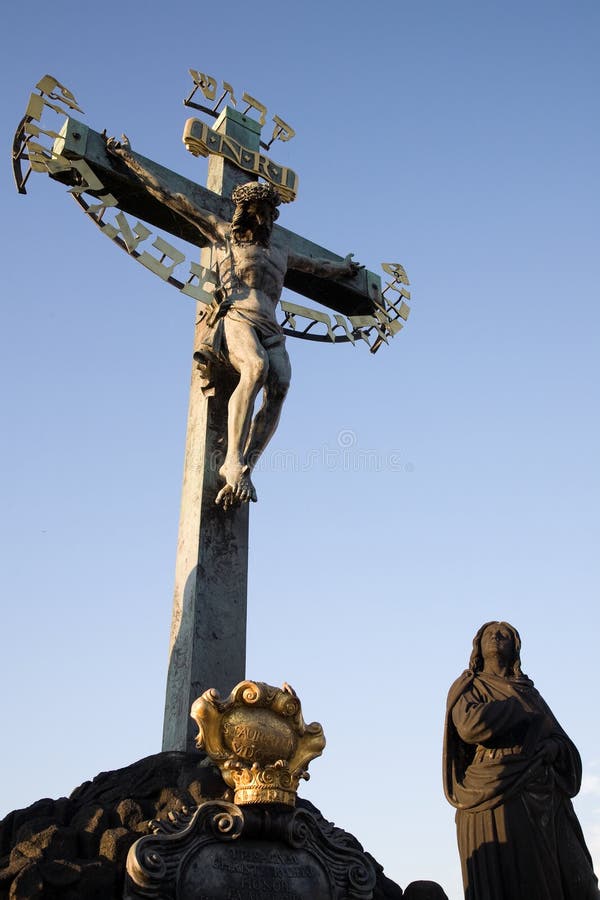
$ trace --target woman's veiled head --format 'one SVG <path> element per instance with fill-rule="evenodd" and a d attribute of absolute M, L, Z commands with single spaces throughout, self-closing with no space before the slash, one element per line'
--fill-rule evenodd
<path fill-rule="evenodd" d="M 510 641 L 510 649 L 508 663 L 508 674 L 513 677 L 522 675 L 520 658 L 521 640 L 517 628 L 506 622 L 491 621 L 486 623 L 479 628 L 473 640 L 473 647 L 469 663 L 469 670 L 475 674 L 482 671 L 484 666 L 486 651 L 504 637 Z"/>

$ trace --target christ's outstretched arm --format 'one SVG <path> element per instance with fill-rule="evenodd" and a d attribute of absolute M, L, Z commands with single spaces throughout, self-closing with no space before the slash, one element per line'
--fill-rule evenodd
<path fill-rule="evenodd" d="M 229 229 L 229 223 L 199 206 L 188 197 L 183 194 L 170 191 L 155 175 L 145 168 L 131 151 L 129 142 L 123 135 L 121 143 L 114 138 L 106 138 L 106 149 L 109 154 L 121 160 L 138 179 L 146 190 L 163 204 L 179 214 L 197 228 L 206 239 L 213 243 L 221 243 Z"/>
<path fill-rule="evenodd" d="M 332 278 L 355 277 L 359 270 L 364 267 L 352 259 L 353 253 L 348 254 L 341 263 L 320 258 L 314 258 L 293 253 L 289 253 L 288 258 L 288 267 L 324 278 Z"/>

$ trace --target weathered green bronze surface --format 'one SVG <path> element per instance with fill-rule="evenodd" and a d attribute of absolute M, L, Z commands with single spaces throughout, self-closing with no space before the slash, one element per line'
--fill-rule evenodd
<path fill-rule="evenodd" d="M 275 430 L 291 376 L 285 341 L 287 336 L 338 343 L 366 344 L 372 353 L 400 331 L 409 314 L 406 271 L 396 262 L 383 265 L 391 280 L 382 291 L 379 276 L 309 240 L 275 224 L 281 197 L 290 200 L 297 186 L 296 175 L 260 153 L 276 140 L 289 141 L 295 131 L 278 115 L 268 144 L 259 139 L 267 115 L 266 106 L 247 93 L 242 97 L 247 109 L 218 108 L 227 97 L 236 105 L 232 87 L 226 83 L 218 100 L 216 80 L 192 70 L 194 85 L 188 104 L 217 118 L 214 128 L 201 130 L 204 151 L 209 152 L 208 181 L 205 188 L 131 149 L 126 138 L 119 142 L 86 126 L 71 114 L 81 112 L 72 93 L 50 75 L 39 81 L 15 136 L 13 162 L 18 189 L 24 193 L 29 171 L 23 173 L 23 164 L 68 186 L 69 191 L 92 221 L 131 258 L 198 303 L 195 358 L 190 395 L 163 748 L 190 749 L 194 746 L 189 721 L 190 703 L 208 688 L 216 687 L 224 697 L 245 675 L 245 632 L 249 501 L 257 499 L 250 473 Z M 280 297 L 284 286 L 321 305 L 318 309 Z M 211 109 L 191 102 L 198 89 L 214 104 Z M 262 404 L 255 414 L 255 399 L 262 392 Z M 185 133 L 198 139 L 192 123 Z M 246 184 L 249 170 L 256 179 Z"/>
<path fill-rule="evenodd" d="M 54 143 L 54 152 L 74 162 L 81 161 L 86 163 L 102 184 L 102 188 L 85 192 L 92 196 L 112 195 L 122 211 L 183 239 L 196 246 L 204 246 L 208 243 L 188 221 L 147 193 L 141 193 L 136 183 L 132 183 L 130 175 L 106 152 L 106 142 L 103 136 L 79 121 L 69 117 L 61 131 L 62 137 Z M 356 278 L 337 281 L 321 278 L 289 269 L 285 279 L 285 286 L 317 302 L 348 315 L 372 315 L 375 309 L 374 300 L 380 297 L 380 279 L 376 274 L 363 269 Z M 231 220 L 235 207 L 230 198 L 223 197 L 132 150 L 133 154 L 143 166 L 168 185 L 172 192 L 184 194 L 199 206 L 226 220 Z M 340 262 L 344 258 L 280 226 L 274 225 L 274 239 L 286 244 L 300 255 Z M 75 185 L 81 176 L 75 168 L 51 174 L 54 179 L 71 186 Z"/>

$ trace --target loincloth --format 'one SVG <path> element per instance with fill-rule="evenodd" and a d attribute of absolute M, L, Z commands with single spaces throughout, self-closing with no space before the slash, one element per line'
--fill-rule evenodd
<path fill-rule="evenodd" d="M 246 323 L 253 329 L 260 344 L 267 350 L 271 349 L 285 342 L 285 334 L 273 315 L 268 316 L 258 311 L 241 307 L 227 301 L 215 302 L 208 307 L 198 325 L 196 348 L 193 356 L 197 363 L 204 381 L 202 389 L 206 394 L 214 394 L 214 381 L 211 371 L 215 365 L 230 365 L 225 332 L 225 319 Z"/>

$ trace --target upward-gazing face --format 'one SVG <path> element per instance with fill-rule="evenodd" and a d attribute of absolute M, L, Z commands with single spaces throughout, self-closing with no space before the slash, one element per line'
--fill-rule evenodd
<path fill-rule="evenodd" d="M 267 227 L 269 234 L 272 230 L 274 219 L 274 212 L 272 204 L 267 201 L 261 200 L 251 201 L 246 203 L 246 211 L 249 219 L 254 220 L 258 226 Z"/>
<path fill-rule="evenodd" d="M 257 242 L 265 245 L 269 244 L 275 218 L 275 209 L 269 201 L 258 199 L 243 202 L 237 206 L 232 222 L 232 232 L 234 239 L 239 242 Z"/>
<path fill-rule="evenodd" d="M 493 659 L 498 659 L 505 663 L 511 663 L 515 658 L 516 650 L 513 637 L 511 632 L 503 623 L 497 622 L 489 625 L 485 630 L 481 638 L 481 651 L 484 662 Z"/>

